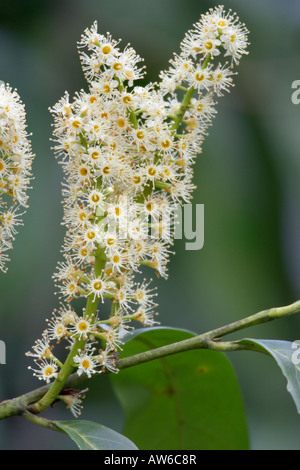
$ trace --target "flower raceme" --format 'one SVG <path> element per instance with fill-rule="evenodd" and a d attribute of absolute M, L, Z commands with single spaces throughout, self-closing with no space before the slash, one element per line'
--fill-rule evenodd
<path fill-rule="evenodd" d="M 2 84 L 0 86 L 0 268 L 4 273 L 7 269 L 5 265 L 8 260 L 7 251 L 12 249 L 12 243 L 17 232 L 17 226 L 22 225 L 22 216 L 27 206 L 29 183 L 32 178 L 31 173 L 31 167 L 34 156 L 31 151 L 31 147 L 26 130 L 26 116 L 24 107 L 17 92 L 12 90 L 8 85 Z"/>
<path fill-rule="evenodd" d="M 141 59 L 129 44 L 122 52 L 118 43 L 109 34 L 103 35 L 98 32 L 97 23 L 85 31 L 79 44 L 81 62 L 89 86 L 88 91 L 81 91 L 71 100 L 67 92 L 51 111 L 55 119 L 54 130 L 55 148 L 65 175 L 63 187 L 64 223 L 67 229 L 63 247 L 64 261 L 60 263 L 54 276 L 61 298 L 61 308 L 55 312 L 42 339 L 37 341 L 30 355 L 34 357 L 37 367 L 34 374 L 48 382 L 67 367 L 55 357 L 51 343 L 66 340 L 72 359 L 72 368 L 88 376 L 107 370 L 117 372 L 116 352 L 122 348 L 122 338 L 135 322 L 151 326 L 155 324 L 156 294 L 148 281 L 135 280 L 144 265 L 154 268 L 159 276 L 167 277 L 167 265 L 172 244 L 176 206 L 191 201 L 193 189 L 193 166 L 215 112 L 215 99 L 231 88 L 234 73 L 233 68 L 247 51 L 247 31 L 234 14 L 226 13 L 222 7 L 217 7 L 201 17 L 200 21 L 186 35 L 181 45 L 181 53 L 171 60 L 169 69 L 161 73 L 159 82 L 140 87 L 134 84 L 146 74 Z M 97 310 L 100 302 L 111 302 L 111 313 L 105 317 L 102 311 Z M 75 312 L 74 304 L 81 298 L 87 299 L 87 303 L 81 314 Z"/>

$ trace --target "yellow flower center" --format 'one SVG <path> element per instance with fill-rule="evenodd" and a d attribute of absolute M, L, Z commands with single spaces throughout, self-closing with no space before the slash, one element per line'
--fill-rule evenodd
<path fill-rule="evenodd" d="M 141 177 L 139 176 L 135 176 L 133 177 L 133 181 L 135 184 L 139 184 L 141 181 Z"/>
<path fill-rule="evenodd" d="M 92 202 L 96 203 L 99 202 L 100 198 L 98 194 L 93 194 L 91 200 L 92 198 Z"/>
<path fill-rule="evenodd" d="M 156 174 L 156 169 L 154 167 L 150 167 L 148 170 L 148 174 L 151 176 L 155 176 Z"/>
<path fill-rule="evenodd" d="M 122 128 L 125 126 L 125 120 L 122 118 L 121 117 L 118 121 L 118 125 L 121 129 Z"/>
<path fill-rule="evenodd" d="M 120 261 L 120 257 L 117 255 L 116 254 L 113 258 L 113 262 L 116 264 L 118 264 Z"/>
<path fill-rule="evenodd" d="M 98 291 L 100 291 L 103 287 L 103 283 L 100 281 L 98 281 L 94 283 L 94 289 Z"/>
<path fill-rule="evenodd" d="M 125 104 L 129 104 L 133 101 L 132 100 L 131 96 L 127 95 L 123 97 L 123 101 Z"/>
<path fill-rule="evenodd" d="M 87 323 L 82 321 L 82 322 L 79 323 L 78 327 L 79 331 L 86 331 L 88 328 Z"/>
<path fill-rule="evenodd" d="M 166 139 L 161 142 L 161 146 L 165 149 L 169 148 L 171 145 L 171 144 L 170 140 Z"/>
<path fill-rule="evenodd" d="M 86 167 L 81 167 L 79 172 L 81 176 L 86 176 L 88 173 L 88 171 Z"/>
<path fill-rule="evenodd" d="M 122 68 L 122 64 L 120 63 L 116 63 L 113 65 L 113 69 L 117 71 L 121 70 Z"/>
<path fill-rule="evenodd" d="M 91 158 L 94 160 L 95 160 L 99 159 L 100 155 L 101 154 L 97 151 L 95 151 L 91 154 Z"/>
<path fill-rule="evenodd" d="M 195 79 L 199 82 L 203 81 L 204 77 L 204 74 L 202 72 L 198 72 L 197 74 L 196 72 Z"/>
<path fill-rule="evenodd" d="M 150 202 L 146 205 L 146 209 L 150 212 L 153 210 L 154 206 L 155 205 L 151 202 Z"/>
<path fill-rule="evenodd" d="M 111 51 L 111 49 L 109 45 L 107 45 L 103 47 L 102 50 L 103 54 L 109 54 Z"/>
<path fill-rule="evenodd" d="M 57 334 L 60 335 L 63 333 L 63 327 L 61 326 L 60 325 L 57 329 Z"/>
<path fill-rule="evenodd" d="M 103 174 L 107 175 L 111 172 L 111 168 L 107 166 L 103 168 Z"/>
<path fill-rule="evenodd" d="M 142 139 L 146 136 L 145 135 L 144 131 L 140 130 L 139 130 L 136 135 L 138 139 Z"/>
<path fill-rule="evenodd" d="M 45 371 L 45 375 L 48 377 L 52 375 L 53 373 L 53 369 L 52 367 L 48 367 Z"/>
<path fill-rule="evenodd" d="M 213 46 L 213 43 L 211 41 L 207 41 L 205 44 L 205 48 L 208 50 L 211 50 Z"/>
<path fill-rule="evenodd" d="M 93 232 L 92 230 L 87 233 L 87 238 L 91 240 L 92 240 L 94 239 L 96 235 L 94 231 Z"/>

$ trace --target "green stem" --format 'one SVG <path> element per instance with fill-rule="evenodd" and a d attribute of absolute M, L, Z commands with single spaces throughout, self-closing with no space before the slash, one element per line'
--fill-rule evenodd
<path fill-rule="evenodd" d="M 227 335 L 253 326 L 289 316 L 300 312 L 300 300 L 290 305 L 282 307 L 265 310 L 243 319 L 192 338 L 148 351 L 132 356 L 118 360 L 117 366 L 120 370 L 167 356 L 195 349 L 208 349 L 226 352 L 232 351 L 249 350 L 259 352 L 265 352 L 257 346 L 249 344 L 240 344 L 234 341 L 230 342 L 223 342 L 219 341 L 220 338 Z M 39 412 L 36 407 L 36 402 L 41 403 L 55 384 L 51 385 L 47 385 L 11 400 L 8 400 L 0 404 L 0 420 L 11 416 L 22 415 L 24 411 L 29 410 L 35 413 Z M 74 374 L 66 379 L 65 385 L 69 388 L 75 387 L 89 379 L 85 375 L 79 376 Z"/>
<path fill-rule="evenodd" d="M 174 122 L 171 127 L 171 131 L 175 134 L 180 125 L 185 114 L 187 110 L 195 91 L 195 87 L 191 87 L 186 93 L 182 102 L 179 110 L 174 120 Z"/>
<path fill-rule="evenodd" d="M 172 186 L 171 184 L 162 182 L 160 181 L 155 181 L 155 187 L 159 189 L 162 189 L 166 191 L 169 191 Z"/>
<path fill-rule="evenodd" d="M 40 413 L 49 407 L 54 402 L 61 391 L 64 387 L 67 381 L 73 370 L 74 358 L 79 352 L 79 351 L 83 349 L 86 342 L 85 340 L 76 340 L 67 358 L 56 379 L 46 394 L 43 398 L 39 400 L 36 404 L 32 405 L 31 410 L 34 413 Z"/>
<path fill-rule="evenodd" d="M 137 116 L 136 112 L 132 111 L 131 110 L 129 114 L 130 120 L 131 122 L 134 128 L 134 129 L 138 129 L 138 123 Z"/>
<path fill-rule="evenodd" d="M 211 331 L 207 334 L 210 339 L 215 338 L 221 338 L 221 337 L 241 330 L 247 328 L 271 321 L 289 316 L 300 312 L 300 300 L 290 305 L 282 307 L 268 309 L 264 310 L 244 319 L 235 322 Z"/>
<path fill-rule="evenodd" d="M 65 385 L 74 368 L 74 358 L 78 353 L 84 349 L 86 342 L 84 339 L 77 339 L 72 347 L 70 352 L 57 377 L 48 391 L 40 400 L 31 407 L 31 411 L 34 413 L 40 413 L 49 407 L 56 399 Z M 105 254 L 103 248 L 98 248 L 95 255 L 95 264 L 94 269 L 96 277 L 100 276 L 105 266 L 106 260 Z M 90 319 L 96 314 L 99 299 L 91 294 L 88 298 L 85 313 L 85 318 Z"/>
<path fill-rule="evenodd" d="M 195 88 L 193 87 L 186 89 L 187 88 L 180 86 L 182 85 L 177 85 L 177 88 L 186 91 L 185 95 L 181 104 L 180 108 L 178 112 L 174 118 L 174 122 L 171 127 L 171 131 L 175 134 L 179 127 L 188 108 L 195 92 Z M 211 54 L 208 54 L 203 63 L 201 67 L 203 71 L 206 67 L 207 67 L 211 60 Z"/>
<path fill-rule="evenodd" d="M 54 422 L 49 420 L 35 415 L 27 411 L 23 413 L 23 416 L 28 420 L 35 424 L 54 431 L 64 433 L 65 435 L 65 432 L 57 426 L 56 425 Z"/>
<path fill-rule="evenodd" d="M 238 331 L 260 324 L 285 317 L 300 312 L 300 300 L 290 305 L 282 307 L 265 310 L 246 318 L 203 334 L 192 338 L 138 354 L 118 361 L 118 368 L 123 369 L 160 358 L 195 349 L 207 349 L 225 352 L 244 350 L 248 350 L 265 353 L 259 346 L 251 345 L 242 345 L 235 342 L 220 342 L 219 338 Z"/>
<path fill-rule="evenodd" d="M 212 59 L 211 54 L 208 54 L 205 59 L 201 67 L 203 71 L 206 67 L 207 67 L 211 60 Z"/>

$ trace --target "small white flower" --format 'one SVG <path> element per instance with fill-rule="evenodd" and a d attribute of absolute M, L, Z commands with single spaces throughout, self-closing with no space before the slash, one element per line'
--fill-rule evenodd
<path fill-rule="evenodd" d="M 90 355 L 86 353 L 81 353 L 80 355 L 76 355 L 74 358 L 74 363 L 78 366 L 77 373 L 79 376 L 83 373 L 84 373 L 90 378 L 92 374 L 94 374 L 97 372 L 96 367 L 97 367 L 97 363 L 95 359 Z"/>
<path fill-rule="evenodd" d="M 57 378 L 58 374 L 58 367 L 52 360 L 48 361 L 43 360 L 40 362 L 35 361 L 39 368 L 37 369 L 33 369 L 30 367 L 28 368 L 33 370 L 34 374 L 33 375 L 37 377 L 40 380 L 44 380 L 48 384 L 50 383 L 51 379 L 56 378 Z"/>
<path fill-rule="evenodd" d="M 34 346 L 32 356 L 42 362 L 35 374 L 48 382 L 57 376 L 59 360 L 54 358 L 49 342 L 66 340 L 68 349 L 78 347 L 77 339 L 82 342 L 82 350 L 74 352 L 74 364 L 79 375 L 85 374 L 89 377 L 98 372 L 118 372 L 116 350 L 121 348 L 123 334 L 130 328 L 133 319 L 147 326 L 156 325 L 156 293 L 145 280 L 141 283 L 136 279 L 144 266 L 154 269 L 158 277 L 167 278 L 169 259 L 174 238 L 175 213 L 178 204 L 190 203 L 195 186 L 192 181 L 194 164 L 215 113 L 215 97 L 220 96 L 231 87 L 234 73 L 221 59 L 231 55 L 233 67 L 247 50 L 247 31 L 234 14 L 225 12 L 223 7 L 218 7 L 203 15 L 192 31 L 187 33 L 181 45 L 181 52 L 172 58 L 169 69 L 160 74 L 161 83 L 134 87 L 136 80 L 144 76 L 144 67 L 140 66 L 141 58 L 129 45 L 121 52 L 119 45 L 111 36 L 99 34 L 97 22 L 85 31 L 79 45 L 82 64 L 89 88 L 76 94 L 71 101 L 67 93 L 53 109 L 55 150 L 63 169 L 65 179 L 63 184 L 64 224 L 67 230 L 62 251 L 65 262 L 59 263 L 55 279 L 61 294 L 70 305 L 61 307 L 49 323 L 48 333 Z M 8 138 L 0 138 L 0 194 L 10 194 L 21 203 L 25 203 L 29 169 L 21 151 L 16 149 L 23 135 L 19 128 L 14 134 L 15 139 L 13 157 L 7 162 L 5 155 Z M 6 212 L 0 201 L 0 266 L 2 270 L 15 232 L 15 226 L 22 222 L 17 212 Z M 85 299 L 88 304 L 80 318 L 71 306 L 73 299 Z M 71 396 L 67 399 L 75 416 L 80 412 L 81 399 Z M 100 301 L 111 301 L 111 312 L 110 316 L 96 310 Z M 0 124 L 7 121 L 7 111 L 0 100 Z M 106 348 L 98 350 L 101 340 L 106 342 Z"/>
<path fill-rule="evenodd" d="M 28 194 L 29 184 L 32 178 L 31 171 L 31 167 L 34 156 L 31 151 L 31 147 L 26 130 L 26 116 L 24 107 L 17 92 L 12 90 L 9 86 L 2 84 L 0 86 L 0 269 L 5 272 L 6 271 L 5 264 L 8 260 L 8 256 L 2 252 L 12 248 L 12 242 L 17 231 L 17 227 L 22 225 L 22 218 L 24 211 L 19 213 L 19 206 L 27 208 Z M 2 201 L 2 195 L 5 195 L 5 201 Z"/>
<path fill-rule="evenodd" d="M 88 336 L 94 332 L 94 325 L 92 321 L 86 318 L 79 317 L 81 318 L 77 318 L 73 325 L 71 326 L 70 330 L 70 334 L 78 339 L 82 339 L 87 340 Z"/>
<path fill-rule="evenodd" d="M 104 350 L 99 350 L 99 354 L 96 358 L 96 359 L 98 363 L 102 368 L 103 373 L 106 369 L 111 372 L 114 373 L 118 373 L 118 369 L 116 365 L 116 358 L 115 354 L 114 349 L 109 346 Z"/>

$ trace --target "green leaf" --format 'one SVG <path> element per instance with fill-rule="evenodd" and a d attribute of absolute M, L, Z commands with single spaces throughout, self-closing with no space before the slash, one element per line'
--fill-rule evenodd
<path fill-rule="evenodd" d="M 140 449 L 161 450 L 231 450 L 248 449 L 248 435 L 241 395 L 235 374 L 230 363 L 222 353 L 204 350 L 193 350 L 159 359 L 120 371 L 118 375 L 111 375 L 112 383 L 125 411 L 126 419 L 124 434 L 135 442 Z M 166 328 L 153 328 L 140 331 L 125 344 L 121 357 L 126 357 L 148 350 L 193 337 L 191 332 Z"/>
<path fill-rule="evenodd" d="M 138 450 L 136 446 L 129 439 L 113 430 L 102 425 L 89 421 L 83 421 L 85 420 L 78 421 L 72 420 L 74 421 L 56 421 L 55 424 L 69 435 L 70 438 L 76 443 L 80 450 Z"/>
<path fill-rule="evenodd" d="M 286 341 L 272 340 L 245 339 L 238 342 L 239 344 L 252 345 L 257 345 L 272 356 L 276 361 L 287 380 L 287 389 L 293 397 L 298 413 L 300 413 L 300 344 L 290 342 Z"/>

